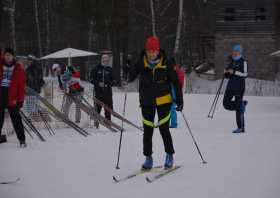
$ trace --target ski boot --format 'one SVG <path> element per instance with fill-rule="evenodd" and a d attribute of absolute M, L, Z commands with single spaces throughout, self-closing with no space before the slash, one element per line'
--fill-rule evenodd
<path fill-rule="evenodd" d="M 20 141 L 20 146 L 21 148 L 25 148 L 27 146 L 25 141 Z"/>
<path fill-rule="evenodd" d="M 7 142 L 6 135 L 1 135 L 0 140 L 0 145 L 2 143 L 6 143 Z"/>
<path fill-rule="evenodd" d="M 151 155 L 149 156 L 147 156 L 145 162 L 142 166 L 142 167 L 141 171 L 146 170 L 152 168 L 153 164 L 153 159 Z"/>
<path fill-rule="evenodd" d="M 241 106 L 243 113 L 245 113 L 246 107 L 246 105 L 249 103 L 246 101 L 242 101 L 242 106 Z"/>
<path fill-rule="evenodd" d="M 173 166 L 173 155 L 167 154 L 166 159 L 164 166 L 165 168 L 163 169 L 167 169 Z"/>
<path fill-rule="evenodd" d="M 233 133 L 245 133 L 245 129 L 242 125 L 242 127 L 233 131 Z"/>

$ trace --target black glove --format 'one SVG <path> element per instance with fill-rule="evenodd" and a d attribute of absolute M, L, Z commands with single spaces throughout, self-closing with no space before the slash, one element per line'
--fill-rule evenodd
<path fill-rule="evenodd" d="M 125 64 L 123 69 L 123 73 L 125 73 L 127 75 L 130 71 L 129 65 L 127 64 Z"/>
<path fill-rule="evenodd" d="M 17 108 L 19 109 L 23 107 L 23 102 L 17 102 Z"/>
<path fill-rule="evenodd" d="M 175 107 L 176 111 L 182 111 L 183 109 L 183 98 L 177 98 L 175 104 L 176 102 L 177 106 L 176 109 Z"/>
<path fill-rule="evenodd" d="M 104 89 L 106 90 L 111 89 L 111 85 L 109 84 L 105 84 Z"/>
<path fill-rule="evenodd" d="M 131 62 L 131 60 L 130 59 L 126 59 L 125 61 L 129 66 Z"/>
<path fill-rule="evenodd" d="M 225 73 L 225 78 L 228 79 L 230 78 L 230 73 Z"/>

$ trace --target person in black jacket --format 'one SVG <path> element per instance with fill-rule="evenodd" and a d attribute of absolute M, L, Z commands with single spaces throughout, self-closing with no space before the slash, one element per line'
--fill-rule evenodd
<path fill-rule="evenodd" d="M 43 78 L 43 71 L 38 61 L 36 60 L 34 55 L 29 55 L 26 60 L 26 63 L 27 67 L 25 71 L 26 79 L 26 86 L 30 87 L 32 89 L 39 94 L 41 93 L 41 89 L 45 83 L 44 79 Z M 25 109 L 29 117 L 35 112 L 36 112 L 36 108 L 34 104 L 32 103 L 31 99 L 27 97 L 28 98 L 26 101 L 26 107 Z M 36 95 L 31 94 L 27 96 L 34 98 L 33 99 L 37 104 L 38 100 L 35 96 Z"/>
<path fill-rule="evenodd" d="M 133 66 L 125 65 L 123 72 L 129 75 L 129 82 L 134 81 L 140 74 L 139 81 L 139 91 L 142 114 L 142 118 L 144 127 L 143 142 L 143 153 L 146 157 L 145 163 L 142 166 L 143 169 L 147 169 L 151 168 L 153 164 L 152 152 L 152 139 L 154 128 L 154 124 L 155 112 L 157 111 L 159 123 L 158 123 L 160 132 L 164 143 L 165 151 L 167 154 L 164 166 L 167 168 L 173 166 L 173 154 L 175 153 L 172 138 L 169 129 L 171 110 L 171 104 L 172 100 L 171 91 L 171 83 L 173 84 L 176 97 L 177 111 L 183 111 L 183 97 L 181 84 L 173 63 L 167 56 L 164 50 L 159 48 L 159 38 L 151 37 L 147 39 L 146 45 L 146 49 L 143 50 L 138 61 L 137 60 Z"/>
<path fill-rule="evenodd" d="M 101 61 L 97 66 L 92 69 L 90 77 L 90 82 L 94 85 L 94 89 L 96 93 L 96 98 L 110 108 L 113 109 L 112 88 L 116 83 L 115 74 L 113 68 L 109 66 L 110 60 L 108 55 L 103 55 L 101 59 Z M 105 117 L 109 120 L 111 120 L 111 113 L 106 110 L 105 111 Z M 97 112 L 100 114 L 102 107 L 102 106 L 97 104 Z"/>
<path fill-rule="evenodd" d="M 230 78 L 229 79 L 224 96 L 223 103 L 224 108 L 230 111 L 236 111 L 236 120 L 238 129 L 234 130 L 233 133 L 244 133 L 245 131 L 244 113 L 245 113 L 246 106 L 248 102 L 247 101 L 243 101 L 243 97 L 245 89 L 245 78 L 247 78 L 248 74 L 248 67 L 247 62 L 242 56 L 242 46 L 238 45 L 234 47 L 233 52 L 232 59 L 228 67 L 224 72 L 226 76 L 226 78 Z M 235 101 L 231 101 L 233 97 L 235 97 Z"/>

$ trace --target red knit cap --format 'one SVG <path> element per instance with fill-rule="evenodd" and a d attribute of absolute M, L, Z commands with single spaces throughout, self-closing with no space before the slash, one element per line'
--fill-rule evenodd
<path fill-rule="evenodd" d="M 159 51 L 159 42 L 158 38 L 155 37 L 151 37 L 147 39 L 146 46 L 146 51 L 150 50 L 155 51 Z"/>

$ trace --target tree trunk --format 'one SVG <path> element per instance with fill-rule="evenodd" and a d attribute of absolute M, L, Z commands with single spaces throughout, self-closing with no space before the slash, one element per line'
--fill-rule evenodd
<path fill-rule="evenodd" d="M 46 5 L 47 21 L 47 36 L 46 41 L 47 45 L 46 46 L 46 50 L 47 54 L 50 54 L 50 27 L 49 12 L 49 7 L 48 0 L 46 0 Z M 48 58 L 45 62 L 46 74 L 46 76 L 50 76 L 49 75 L 51 71 L 51 62 Z"/>
<path fill-rule="evenodd" d="M 153 37 L 156 37 L 156 33 L 155 20 L 154 11 L 153 0 L 150 0 L 151 7 L 152 19 L 152 27 Z"/>
<path fill-rule="evenodd" d="M 15 0 L 13 2 L 13 10 L 10 10 L 10 14 L 12 26 L 12 34 L 13 44 L 13 48 L 16 55 L 17 53 L 16 41 L 15 36 L 15 28 L 14 19 L 15 5 Z"/>
<path fill-rule="evenodd" d="M 40 57 L 42 57 L 42 47 L 41 42 L 40 31 L 39 24 L 38 13 L 37 4 L 37 0 L 35 0 L 35 12 L 36 16 L 37 30 L 38 35 L 39 47 Z M 40 62 L 42 63 L 41 60 Z"/>
<path fill-rule="evenodd" d="M 179 60 L 180 57 L 179 52 L 180 37 L 181 33 L 182 22 L 183 10 L 183 0 L 179 0 L 179 14 L 178 21 L 177 30 L 175 42 L 174 51 L 174 56 L 175 60 Z"/>

